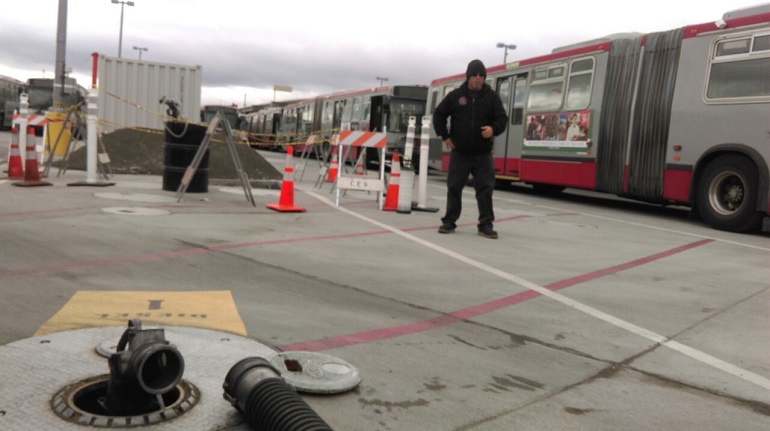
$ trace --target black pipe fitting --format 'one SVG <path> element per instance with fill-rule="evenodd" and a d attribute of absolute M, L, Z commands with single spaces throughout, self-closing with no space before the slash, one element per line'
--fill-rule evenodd
<path fill-rule="evenodd" d="M 162 409 L 166 406 L 161 405 L 162 395 L 172 391 L 182 378 L 184 370 L 184 360 L 180 352 L 166 340 L 163 329 L 142 330 L 140 319 L 131 319 L 128 324 L 128 328 L 123 334 L 117 346 L 116 352 L 109 357 L 110 374 L 104 407 L 111 415 L 122 416 L 142 414 Z"/>
<path fill-rule="evenodd" d="M 248 424 L 256 430 L 275 431 L 331 431 L 332 429 L 296 392 L 293 387 L 280 377 L 280 372 L 265 359 L 258 357 L 250 357 L 240 361 L 231 368 L 226 377 L 223 385 L 225 398 L 245 416 Z"/>

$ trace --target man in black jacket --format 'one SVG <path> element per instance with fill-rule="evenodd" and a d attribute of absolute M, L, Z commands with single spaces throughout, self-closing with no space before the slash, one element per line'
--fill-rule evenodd
<path fill-rule="evenodd" d="M 438 105 L 433 115 L 433 126 L 436 132 L 443 140 L 445 146 L 451 151 L 447 181 L 447 207 L 438 233 L 454 233 L 462 208 L 462 192 L 470 174 L 472 174 L 479 214 L 478 223 L 478 234 L 491 239 L 498 239 L 498 234 L 493 228 L 494 216 L 492 198 L 495 182 L 493 151 L 493 138 L 505 131 L 508 118 L 499 95 L 486 83 L 486 68 L 480 60 L 474 60 L 469 63 L 466 73 L 466 81 L 458 88 L 450 92 Z M 448 129 L 447 119 L 451 121 Z"/>

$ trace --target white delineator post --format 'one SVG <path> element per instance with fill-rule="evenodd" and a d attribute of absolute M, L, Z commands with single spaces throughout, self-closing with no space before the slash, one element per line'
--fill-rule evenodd
<path fill-rule="evenodd" d="M 29 97 L 27 93 L 21 93 L 20 96 L 19 121 L 19 147 L 26 149 L 27 137 L 27 133 L 29 109 Z"/>
<path fill-rule="evenodd" d="M 416 117 L 410 116 L 408 120 L 408 124 L 404 149 L 404 166 L 401 170 L 400 175 L 400 180 L 397 213 L 404 214 L 410 214 L 412 209 L 412 193 L 414 178 L 414 169 L 412 163 L 412 158 L 415 134 L 416 122 Z"/>
<path fill-rule="evenodd" d="M 86 144 L 87 156 L 87 172 L 86 183 L 97 183 L 98 143 L 97 127 L 98 119 L 98 107 L 97 103 L 98 97 L 98 91 L 95 87 L 90 89 L 87 98 L 87 140 Z"/>
<path fill-rule="evenodd" d="M 420 149 L 419 171 L 418 184 L 417 207 L 420 208 L 425 208 L 426 203 L 427 185 L 428 162 L 429 154 L 429 141 L 430 137 L 429 132 L 431 125 L 431 116 L 423 116 L 421 124 Z"/>

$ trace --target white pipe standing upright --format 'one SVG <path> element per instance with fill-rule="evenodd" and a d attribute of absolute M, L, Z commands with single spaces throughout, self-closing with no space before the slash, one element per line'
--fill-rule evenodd
<path fill-rule="evenodd" d="M 431 125 L 431 116 L 423 116 L 421 124 L 420 147 L 419 173 L 418 182 L 418 189 L 417 206 L 420 208 L 425 208 L 426 202 L 428 165 L 429 153 L 429 143 L 430 137 L 429 132 Z"/>
<path fill-rule="evenodd" d="M 405 162 L 409 161 L 408 165 L 412 163 L 413 150 L 415 134 L 416 122 L 416 117 L 410 115 L 408 122 L 405 145 L 403 158 Z"/>
<path fill-rule="evenodd" d="M 90 88 L 87 98 L 87 144 L 87 172 L 86 183 L 97 183 L 97 168 L 98 156 L 97 152 L 98 138 L 97 132 L 98 108 L 97 104 L 98 96 L 98 90 L 95 88 Z"/>
<path fill-rule="evenodd" d="M 27 93 L 20 93 L 19 124 L 19 147 L 26 149 L 29 108 L 29 97 Z"/>

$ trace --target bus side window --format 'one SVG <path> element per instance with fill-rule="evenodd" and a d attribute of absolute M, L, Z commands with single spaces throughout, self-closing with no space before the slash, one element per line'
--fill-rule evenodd
<path fill-rule="evenodd" d="M 497 87 L 497 92 L 502 102 L 505 111 L 512 119 L 510 107 L 511 91 L 511 82 L 513 78 L 509 76 L 498 80 Z"/>
<path fill-rule="evenodd" d="M 523 115 L 526 97 L 526 75 L 524 75 L 516 78 L 514 85 L 513 111 L 510 115 L 511 125 L 522 125 L 524 120 L 523 119 L 524 115 Z"/>
<path fill-rule="evenodd" d="M 550 112 L 558 111 L 562 107 L 564 83 L 565 83 L 564 64 L 554 65 L 535 71 L 529 92 L 527 107 L 529 111 Z"/>
<path fill-rule="evenodd" d="M 755 99 L 766 100 L 770 95 L 770 81 L 767 76 L 767 72 L 770 68 L 770 35 L 764 34 L 751 37 L 721 40 L 717 42 L 709 71 L 706 99 L 713 102 L 722 101 L 731 101 L 727 99 Z"/>
<path fill-rule="evenodd" d="M 593 67 L 594 62 L 593 58 L 575 60 L 571 65 L 565 110 L 578 110 L 588 108 L 590 101 L 591 85 L 593 74 Z"/>

